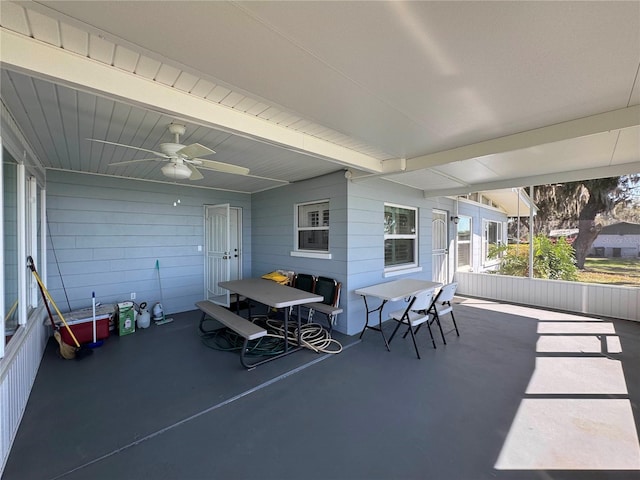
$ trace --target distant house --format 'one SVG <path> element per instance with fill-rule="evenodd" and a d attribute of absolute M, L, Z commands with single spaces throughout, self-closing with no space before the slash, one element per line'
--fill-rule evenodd
<path fill-rule="evenodd" d="M 565 238 L 569 244 L 572 244 L 578 236 L 579 231 L 576 227 L 575 229 L 561 229 L 551 230 L 548 236 L 554 243 L 561 237 Z"/>
<path fill-rule="evenodd" d="M 617 257 L 628 258 L 640 256 L 640 224 L 625 222 L 621 222 L 603 227 L 598 236 L 592 245 L 591 254 L 600 257 Z"/>

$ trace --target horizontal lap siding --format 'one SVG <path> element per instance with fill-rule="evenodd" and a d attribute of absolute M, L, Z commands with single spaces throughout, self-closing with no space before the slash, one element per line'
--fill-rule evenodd
<path fill-rule="evenodd" d="M 345 181 L 340 173 L 296 185 L 257 194 L 253 198 L 254 221 L 253 226 L 253 260 L 254 276 L 279 268 L 318 275 L 325 274 L 343 282 L 342 300 L 341 305 L 346 311 L 338 317 L 337 330 L 351 334 L 358 333 L 364 322 L 364 309 L 362 299 L 353 293 L 354 289 L 392 279 L 384 277 L 384 258 L 382 221 L 385 201 L 420 208 L 419 226 L 420 230 L 419 261 L 422 271 L 410 275 L 415 278 L 431 279 L 431 212 L 433 208 L 441 208 L 450 212 L 454 203 L 447 199 L 434 200 L 424 199 L 421 192 L 384 181 L 376 180 L 345 185 Z M 331 217 L 330 246 L 333 259 L 329 260 L 290 257 L 290 252 L 293 248 L 293 208 L 296 203 L 326 199 L 330 199 Z M 345 211 L 345 188 L 349 188 L 349 206 Z"/>
<path fill-rule="evenodd" d="M 419 208 L 418 224 L 419 232 L 419 265 L 422 271 L 406 275 L 406 277 L 428 280 L 432 278 L 432 244 L 431 231 L 432 209 L 437 208 L 453 213 L 453 201 L 445 198 L 433 199 L 425 199 L 421 191 L 409 188 L 382 179 L 369 179 L 348 182 L 349 196 L 348 221 L 349 237 L 348 262 L 348 282 L 342 293 L 348 300 L 343 307 L 348 318 L 347 333 L 351 335 L 359 333 L 364 325 L 366 313 L 362 297 L 354 293 L 356 289 L 379 283 L 391 281 L 405 276 L 384 277 L 384 238 L 383 223 L 385 202 Z M 384 307 L 383 320 L 387 319 L 387 313 L 393 310 L 394 305 L 390 304 Z M 376 299 L 368 299 L 370 309 L 378 306 L 381 302 Z"/>
<path fill-rule="evenodd" d="M 488 274 L 457 272 L 455 277 L 459 283 L 458 293 L 466 295 L 496 300 L 593 315 L 640 321 L 640 288 L 614 286 L 552 280 L 534 279 Z"/>
<path fill-rule="evenodd" d="M 204 297 L 204 251 L 198 251 L 198 246 L 204 246 L 203 205 L 224 203 L 243 208 L 244 243 L 243 248 L 247 272 L 250 264 L 250 199 L 249 195 L 155 183 L 52 171 L 48 173 L 47 193 L 48 197 L 47 213 L 50 232 L 48 258 L 48 286 L 61 311 L 68 311 L 67 296 L 72 310 L 90 306 L 92 291 L 96 292 L 97 300 L 104 304 L 130 300 L 130 292 L 136 292 L 136 303 L 146 302 L 150 305 L 162 300 L 166 314 L 194 309 L 194 303 Z M 161 292 L 155 260 L 159 260 Z M 178 198 L 181 204 L 172 206 Z"/>
<path fill-rule="evenodd" d="M 252 230 L 252 275 L 256 277 L 277 269 L 330 277 L 344 284 L 346 280 L 347 236 L 346 180 L 342 171 L 336 173 L 297 183 L 252 195 L 252 211 L 253 215 Z M 294 206 L 299 203 L 327 200 L 329 200 L 330 216 L 329 247 L 332 259 L 322 259 L 290 256 L 294 246 Z M 343 322 L 346 326 L 346 317 L 342 314 L 338 316 L 337 330 L 344 331 Z"/>
<path fill-rule="evenodd" d="M 488 207 L 474 202 L 460 200 L 458 203 L 458 215 L 471 217 L 472 221 L 471 252 L 470 266 L 471 270 L 476 272 L 494 269 L 495 262 L 491 261 L 484 265 L 482 246 L 483 228 L 483 221 L 488 220 L 500 222 L 506 221 L 506 214 L 497 209 Z M 451 250 L 453 252 L 453 243 Z"/>

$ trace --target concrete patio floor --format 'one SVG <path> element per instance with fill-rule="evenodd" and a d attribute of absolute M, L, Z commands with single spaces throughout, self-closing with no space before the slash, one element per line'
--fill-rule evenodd
<path fill-rule="evenodd" d="M 395 337 L 388 353 L 378 332 L 366 331 L 362 338 L 335 335 L 345 347 L 341 354 L 329 355 L 303 351 L 246 372 L 240 365 L 237 354 L 208 349 L 199 338 L 197 311 L 174 315 L 175 322 L 139 331 L 126 337 L 111 337 L 91 356 L 78 361 L 59 359 L 53 339 L 48 345 L 2 479 L 279 479 L 611 479 L 640 478 L 640 444 L 638 438 L 640 411 L 640 323 L 613 319 L 600 319 L 460 297 L 454 309 L 461 336 L 449 332 L 446 347 L 435 329 L 437 349 L 433 349 L 426 328 L 417 334 L 422 360 L 417 359 L 410 338 Z M 395 325 L 385 322 L 385 331 L 390 332 Z M 445 329 L 452 327 L 445 316 Z"/>

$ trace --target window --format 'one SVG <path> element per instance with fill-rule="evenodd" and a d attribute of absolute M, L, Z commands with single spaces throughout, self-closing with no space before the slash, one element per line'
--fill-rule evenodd
<path fill-rule="evenodd" d="M 389 204 L 385 204 L 384 217 L 384 262 L 385 270 L 393 270 L 413 267 L 417 266 L 417 248 L 418 244 L 417 225 L 417 209 L 412 207 L 407 207 Z"/>
<path fill-rule="evenodd" d="M 38 263 L 39 258 L 38 253 L 39 221 L 38 186 L 35 178 L 31 177 L 26 182 L 26 214 L 25 219 L 27 251 L 28 255 L 32 257 L 35 263 L 36 270 L 40 272 L 41 269 Z M 37 283 L 33 275 L 29 272 L 27 276 L 27 303 L 28 313 L 38 306 L 39 296 L 39 291 Z"/>
<path fill-rule="evenodd" d="M 0 303 L 3 307 L 4 324 L 0 321 L 0 359 L 5 354 L 5 347 L 27 322 L 40 320 L 34 313 L 35 309 L 41 304 L 37 282 L 26 266 L 26 256 L 32 256 L 37 265 L 42 265 L 43 249 L 42 225 L 44 206 L 44 192 L 39 186 L 35 177 L 27 177 L 28 173 L 25 165 L 17 163 L 6 150 L 2 148 L 2 193 L 0 197 L 0 212 L 2 212 L 2 219 L 0 255 L 4 265 L 4 297 Z"/>
<path fill-rule="evenodd" d="M 487 220 L 483 220 L 483 249 L 482 247 L 483 255 L 483 261 L 484 265 L 497 263 L 499 259 L 497 258 L 489 259 L 489 252 L 492 246 L 498 246 L 505 243 L 503 233 L 507 230 L 503 226 L 502 222 Z"/>
<path fill-rule="evenodd" d="M 7 153 L 3 152 L 3 173 L 2 177 L 3 183 L 3 241 L 4 249 L 3 253 L 4 267 L 4 310 L 3 314 L 5 321 L 3 342 L 8 342 L 19 328 L 19 299 L 18 234 L 19 228 L 18 217 L 19 200 L 18 191 L 18 165 Z"/>
<path fill-rule="evenodd" d="M 472 218 L 467 216 L 460 215 L 457 227 L 457 241 L 458 255 L 457 264 L 458 268 L 469 269 L 472 265 Z"/>
<path fill-rule="evenodd" d="M 298 256 L 304 256 L 324 258 L 330 258 L 329 253 L 329 238 L 330 214 L 329 201 L 325 200 L 309 203 L 303 203 L 295 205 L 295 250 L 291 255 Z"/>

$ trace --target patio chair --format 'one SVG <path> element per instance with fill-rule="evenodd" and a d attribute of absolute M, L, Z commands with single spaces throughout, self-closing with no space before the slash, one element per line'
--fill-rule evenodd
<path fill-rule="evenodd" d="M 444 344 L 446 345 L 445 335 L 442 328 L 441 321 L 441 317 L 450 313 L 457 336 L 460 336 L 453 312 L 453 308 L 451 302 L 453 300 L 458 284 L 456 281 L 443 286 L 433 300 L 428 309 L 428 313 L 433 317 L 429 322 L 431 325 L 434 321 L 438 324 Z"/>
<path fill-rule="evenodd" d="M 316 278 L 314 275 L 302 273 L 297 273 L 293 275 L 293 280 L 291 286 L 298 289 L 303 290 L 307 292 L 313 293 L 315 288 Z M 290 315 L 297 315 L 297 310 L 290 306 Z M 309 309 L 307 312 L 307 322 L 311 321 L 310 320 L 311 312 Z M 301 307 L 306 307 L 306 305 L 302 305 Z"/>
<path fill-rule="evenodd" d="M 315 287 L 316 279 L 313 275 L 301 273 L 294 274 L 293 283 L 292 287 L 309 292 L 313 292 Z"/>
<path fill-rule="evenodd" d="M 419 352 L 416 342 L 415 335 L 422 324 L 426 324 L 430 334 L 433 347 L 436 348 L 435 341 L 431 329 L 429 319 L 430 315 L 428 310 L 432 303 L 434 293 L 432 288 L 418 293 L 411 298 L 407 306 L 404 310 L 398 310 L 390 313 L 389 316 L 398 322 L 389 340 L 390 343 L 401 325 L 408 325 L 408 330 L 404 336 L 408 333 L 411 333 L 414 346 L 416 353 L 419 359 L 421 358 Z M 413 327 L 418 327 L 414 332 Z"/>
<path fill-rule="evenodd" d="M 341 283 L 331 278 L 321 276 L 316 278 L 314 289 L 313 293 L 323 296 L 323 301 L 318 303 L 312 303 L 303 305 L 310 309 L 308 319 L 310 322 L 316 311 L 325 315 L 327 320 L 330 334 L 337 317 L 337 315 L 343 311 L 339 306 L 341 287 Z"/>

